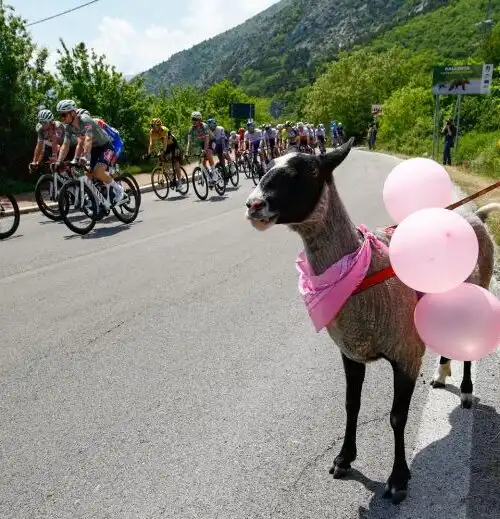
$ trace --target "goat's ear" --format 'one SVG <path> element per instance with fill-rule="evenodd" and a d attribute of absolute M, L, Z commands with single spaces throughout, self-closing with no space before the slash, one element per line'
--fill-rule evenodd
<path fill-rule="evenodd" d="M 352 136 L 348 141 L 341 146 L 328 153 L 323 156 L 318 157 L 319 163 L 320 174 L 325 180 L 330 181 L 332 177 L 332 173 L 344 160 L 348 155 L 351 149 L 354 142 L 354 138 Z"/>

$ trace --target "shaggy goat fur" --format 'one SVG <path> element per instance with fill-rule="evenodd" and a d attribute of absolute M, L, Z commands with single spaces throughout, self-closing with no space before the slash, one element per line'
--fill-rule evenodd
<path fill-rule="evenodd" d="M 348 299 L 334 320 L 327 327 L 327 332 L 341 350 L 347 382 L 346 397 L 347 422 L 344 443 L 331 471 L 336 478 L 344 475 L 356 457 L 356 427 L 366 363 L 383 358 L 391 363 L 394 373 L 394 399 L 390 418 L 395 440 L 395 457 L 393 469 L 387 483 L 386 496 L 397 503 L 406 497 L 407 486 L 410 475 L 405 458 L 404 433 L 410 402 L 425 350 L 425 346 L 419 336 L 414 325 L 414 310 L 417 303 L 417 293 L 394 277 Z M 353 140 L 322 158 L 293 152 L 272 161 L 271 166 L 247 201 L 247 218 L 261 231 L 276 223 L 286 224 L 302 238 L 307 258 L 314 273 L 318 276 L 344 256 L 353 252 L 361 246 L 363 238 L 350 218 L 340 198 L 331 172 L 348 156 Z M 480 258 L 468 281 L 488 289 L 493 270 L 494 246 L 491 238 L 482 220 L 497 207 L 489 207 L 466 216 L 478 237 Z M 373 248 L 369 274 L 379 271 L 390 265 L 389 257 L 384 251 Z M 381 231 L 375 231 L 376 236 L 388 246 L 391 237 Z"/>

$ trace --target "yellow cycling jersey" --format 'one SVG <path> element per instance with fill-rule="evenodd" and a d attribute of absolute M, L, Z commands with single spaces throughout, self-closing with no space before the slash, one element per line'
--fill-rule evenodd
<path fill-rule="evenodd" d="M 151 141 L 154 143 L 160 140 L 166 139 L 168 134 L 168 130 L 165 126 L 161 126 L 160 130 L 155 132 L 152 128 L 149 133 Z"/>

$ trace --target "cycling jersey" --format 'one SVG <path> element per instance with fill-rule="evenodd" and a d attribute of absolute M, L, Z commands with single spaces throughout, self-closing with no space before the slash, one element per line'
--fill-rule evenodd
<path fill-rule="evenodd" d="M 48 129 L 43 129 L 42 124 L 38 123 L 36 126 L 37 138 L 37 143 L 43 143 L 47 146 L 52 147 L 52 141 L 55 136 L 57 144 L 62 145 L 65 135 L 65 129 L 64 124 L 58 121 L 54 121 L 49 124 Z M 73 139 L 73 144 L 75 144 L 75 139 Z"/>
<path fill-rule="evenodd" d="M 206 123 L 202 122 L 200 126 L 192 127 L 189 132 L 189 136 L 190 136 L 193 143 L 199 146 L 204 146 L 205 139 L 207 135 L 210 135 L 210 131 Z"/>
<path fill-rule="evenodd" d="M 231 144 L 238 144 L 240 141 L 240 136 L 237 134 L 233 134 L 235 135 L 230 136 L 230 140 Z"/>
<path fill-rule="evenodd" d="M 296 141 L 298 135 L 298 131 L 293 128 L 283 129 L 284 134 L 283 136 L 283 140 L 289 139 L 288 140 L 289 144 L 293 145 L 297 142 Z"/>
<path fill-rule="evenodd" d="M 259 145 L 263 137 L 262 134 L 261 130 L 257 129 L 256 129 L 252 132 L 245 132 L 244 136 L 244 140 L 249 142 L 253 144 L 254 143 L 258 141 Z"/>
<path fill-rule="evenodd" d="M 92 148 L 102 147 L 104 146 L 111 145 L 111 139 L 107 134 L 92 117 L 86 114 L 83 114 L 75 116 L 77 123 L 77 128 L 73 124 L 66 124 L 65 127 L 64 143 L 71 142 L 73 136 L 77 138 L 85 137 L 89 136 L 92 137 Z"/>
<path fill-rule="evenodd" d="M 152 127 L 150 130 L 149 135 L 152 142 L 155 143 L 159 140 L 164 140 L 167 136 L 168 131 L 166 127 L 162 125 L 158 131 L 155 131 Z"/>
<path fill-rule="evenodd" d="M 270 128 L 272 129 L 266 130 L 264 132 L 264 138 L 267 140 L 271 139 L 275 139 L 276 137 L 277 132 L 275 128 Z"/>
<path fill-rule="evenodd" d="M 324 137 L 325 135 L 325 130 L 323 129 L 318 128 L 317 130 L 316 128 L 316 136 L 319 137 Z"/>
<path fill-rule="evenodd" d="M 218 143 L 224 143 L 227 139 L 224 128 L 221 126 L 216 126 L 215 130 L 210 130 L 212 140 L 213 139 L 214 140 Z"/>

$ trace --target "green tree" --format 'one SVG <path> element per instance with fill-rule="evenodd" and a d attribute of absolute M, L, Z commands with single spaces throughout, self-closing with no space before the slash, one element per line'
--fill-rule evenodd
<path fill-rule="evenodd" d="M 12 178 L 21 178 L 27 176 L 27 165 L 30 160 L 35 142 L 35 129 L 38 106 L 46 104 L 49 100 L 49 91 L 54 84 L 54 79 L 45 69 L 47 54 L 46 49 L 37 49 L 26 30 L 25 21 L 15 15 L 11 8 L 0 9 L 0 83 L 0 119 L 2 123 L 0 127 L 0 176 L 5 179 L 7 174 Z"/>
<path fill-rule="evenodd" d="M 58 51 L 59 57 L 57 64 L 58 71 L 56 89 L 58 99 L 67 98 L 74 99 L 82 108 L 86 108 L 92 115 L 101 117 L 109 124 L 117 129 L 120 133 L 124 142 L 124 157 L 130 161 L 136 161 L 145 150 L 147 145 L 147 137 L 145 131 L 145 127 L 150 116 L 151 106 L 148 102 L 148 96 L 143 88 L 143 78 L 137 78 L 131 81 L 127 81 L 122 74 L 117 72 L 114 66 L 108 64 L 104 55 L 98 56 L 93 49 L 89 51 L 83 42 L 78 44 L 70 50 L 61 38 L 61 47 Z"/>

